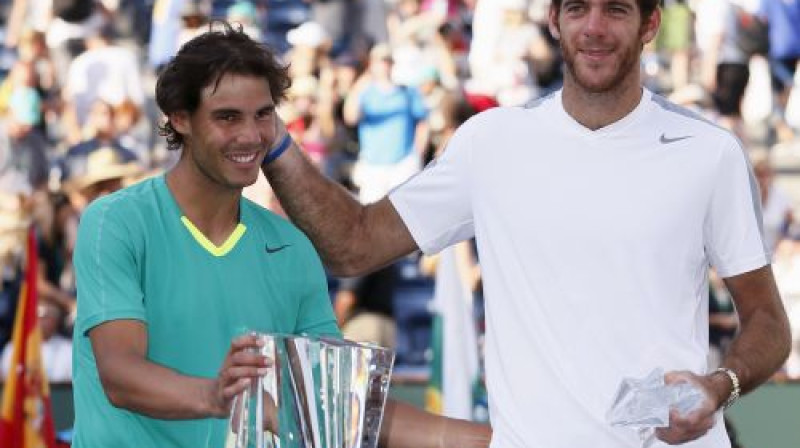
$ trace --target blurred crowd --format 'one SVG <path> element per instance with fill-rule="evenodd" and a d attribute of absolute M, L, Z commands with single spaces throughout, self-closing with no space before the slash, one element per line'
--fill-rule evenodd
<path fill-rule="evenodd" d="M 0 63 L 0 344 L 9 340 L 20 282 L 25 229 L 32 224 L 38 236 L 40 264 L 39 281 L 41 326 L 53 354 L 44 353 L 52 381 L 69 381 L 67 350 L 76 306 L 71 257 L 81 210 L 93 199 L 170 168 L 177 158 L 157 131 L 161 120 L 153 99 L 153 78 L 182 44 L 220 19 L 239 24 L 249 35 L 272 46 L 289 66 L 293 83 L 279 112 L 293 136 L 322 171 L 366 202 L 374 201 L 418 171 L 440 151 L 453 131 L 472 115 L 492 107 L 522 105 L 559 88 L 562 77 L 561 53 L 547 26 L 549 0 L 0 0 L 0 31 L 4 39 Z M 762 196 L 766 242 L 775 252 L 775 270 L 800 343 L 800 239 L 793 212 L 800 197 L 776 183 L 775 155 L 800 155 L 800 0 L 665 0 L 661 33 L 646 50 L 641 67 L 647 87 L 735 132 L 749 150 Z M 365 279 L 331 279 L 337 315 L 348 336 L 394 345 L 392 290 L 400 275 L 389 268 Z M 712 274 L 712 344 L 721 351 L 736 329 L 736 320 L 727 294 Z M 280 205 L 263 179 L 244 191 L 247 197 L 281 214 Z M 800 378 L 800 351 L 795 352 L 784 373 L 787 378 Z"/>

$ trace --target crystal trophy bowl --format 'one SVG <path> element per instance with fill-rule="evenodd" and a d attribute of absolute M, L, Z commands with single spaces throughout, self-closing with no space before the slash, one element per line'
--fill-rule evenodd
<path fill-rule="evenodd" d="M 275 334 L 257 334 L 265 342 L 259 351 L 273 362 L 266 374 L 257 378 L 250 387 L 235 398 L 228 422 L 224 448 L 376 448 L 394 357 L 394 351 L 379 346 L 331 338 Z"/>

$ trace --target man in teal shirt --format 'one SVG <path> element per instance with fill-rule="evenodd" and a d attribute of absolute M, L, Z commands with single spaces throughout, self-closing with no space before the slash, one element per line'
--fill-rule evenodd
<path fill-rule="evenodd" d="M 82 215 L 74 261 L 77 275 L 78 309 L 74 339 L 75 447 L 198 448 L 222 447 L 232 399 L 269 368 L 268 360 L 255 350 L 261 343 L 251 331 L 339 336 L 320 260 L 307 238 L 296 227 L 242 197 L 242 188 L 255 182 L 261 165 L 277 158 L 291 143 L 274 111 L 290 83 L 286 68 L 280 65 L 270 50 L 250 39 L 247 35 L 224 24 L 222 29 L 203 34 L 186 43 L 160 74 L 156 87 L 156 99 L 167 120 L 160 130 L 171 149 L 182 149 L 180 160 L 169 172 L 94 201 Z M 392 448 L 468 448 L 488 446 L 489 427 L 431 415 L 389 399 L 382 425 L 381 442 Z"/>
<path fill-rule="evenodd" d="M 186 45 L 166 69 L 157 84 L 156 99 L 169 120 L 162 130 L 171 146 L 182 149 L 180 160 L 171 171 L 94 201 L 82 215 L 75 258 L 78 286 L 78 316 L 75 327 L 74 384 L 76 414 L 74 447 L 191 447 L 222 446 L 221 437 L 232 398 L 268 367 L 265 359 L 246 350 L 259 344 L 250 331 L 339 336 L 321 263 L 309 240 L 289 222 L 241 197 L 242 188 L 253 183 L 275 136 L 275 104 L 282 99 L 290 80 L 267 49 L 249 41 L 242 33 L 230 30 L 205 34 Z"/>

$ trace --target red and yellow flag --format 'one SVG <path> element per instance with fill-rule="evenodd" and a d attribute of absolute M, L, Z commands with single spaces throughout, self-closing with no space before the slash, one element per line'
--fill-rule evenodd
<path fill-rule="evenodd" d="M 20 293 L 15 317 L 12 340 L 13 349 L 11 363 L 3 392 L 2 408 L 0 408 L 0 447 L 17 448 L 55 448 L 55 431 L 52 417 L 49 386 L 45 374 L 41 354 L 41 332 L 38 324 L 37 307 L 37 290 L 36 286 L 38 263 L 36 241 L 33 229 L 30 229 L 27 239 L 24 278 Z"/>

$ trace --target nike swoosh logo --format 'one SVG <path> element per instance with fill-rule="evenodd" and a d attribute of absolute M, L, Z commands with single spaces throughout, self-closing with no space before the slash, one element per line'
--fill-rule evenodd
<path fill-rule="evenodd" d="M 660 143 L 665 144 L 673 143 L 679 141 L 693 137 L 692 135 L 676 137 L 672 138 L 667 137 L 666 135 L 662 133 L 660 137 Z"/>
<path fill-rule="evenodd" d="M 278 252 L 292 245 L 290 244 L 284 244 L 284 245 L 273 247 L 268 246 L 270 245 L 265 245 L 265 248 L 266 252 L 270 254 Z"/>

